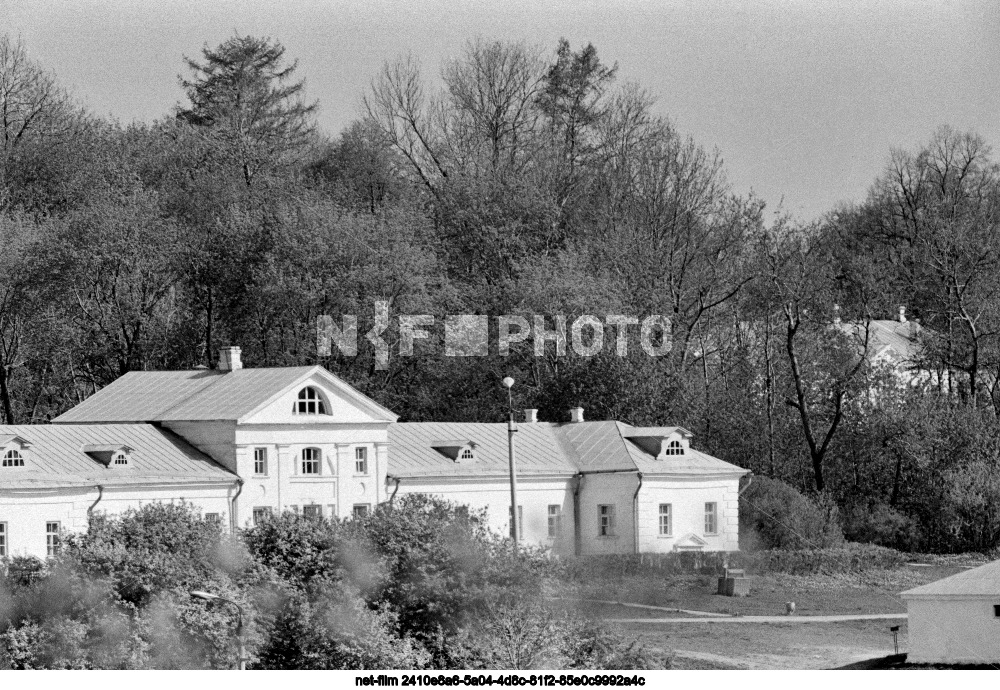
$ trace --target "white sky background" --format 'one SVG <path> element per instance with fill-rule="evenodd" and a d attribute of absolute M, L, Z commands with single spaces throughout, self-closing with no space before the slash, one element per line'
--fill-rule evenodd
<path fill-rule="evenodd" d="M 803 219 L 815 218 L 841 201 L 861 201 L 894 147 L 911 149 L 928 140 L 941 123 L 982 134 L 990 144 L 1000 147 L 1000 2 L 947 0 L 866 1 L 860 0 L 527 0 L 368 0 L 362 3 L 331 0 L 0 0 L 0 32 L 23 37 L 31 55 L 53 71 L 93 111 L 127 122 L 160 118 L 184 97 L 176 79 L 183 72 L 182 55 L 197 57 L 204 44 L 214 47 L 236 32 L 277 38 L 287 47 L 287 57 L 300 60 L 298 74 L 307 80 L 308 97 L 320 100 L 320 125 L 332 135 L 360 114 L 360 99 L 370 79 L 385 60 L 410 51 L 421 60 L 429 77 L 437 76 L 442 59 L 459 53 L 464 42 L 475 36 L 524 40 L 552 53 L 560 36 L 568 39 L 575 50 L 592 41 L 603 61 L 619 64 L 619 80 L 637 81 L 658 98 L 658 112 L 670 117 L 682 133 L 722 152 L 734 191 L 756 191 L 774 211 L 781 202 L 784 209 Z"/>

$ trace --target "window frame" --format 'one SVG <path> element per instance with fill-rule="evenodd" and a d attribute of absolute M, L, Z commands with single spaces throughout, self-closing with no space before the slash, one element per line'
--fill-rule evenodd
<path fill-rule="evenodd" d="M 352 509 L 352 519 L 362 519 L 369 516 L 371 512 L 371 507 L 370 503 L 354 503 Z"/>
<path fill-rule="evenodd" d="M 9 553 L 8 536 L 9 532 L 7 527 L 8 523 L 6 522 L 0 522 L 0 558 L 7 557 Z"/>
<path fill-rule="evenodd" d="M 664 453 L 667 456 L 680 456 L 684 455 L 684 446 L 679 440 L 675 439 L 669 442 Z"/>
<path fill-rule="evenodd" d="M 254 447 L 254 456 L 253 460 L 254 464 L 253 468 L 254 472 L 254 476 L 263 477 L 268 476 L 268 456 L 267 447 Z"/>
<path fill-rule="evenodd" d="M 369 475 L 368 452 L 368 448 L 363 446 L 355 447 L 355 460 L 354 475 Z"/>
<path fill-rule="evenodd" d="M 329 415 L 329 405 L 324 395 L 315 386 L 307 385 L 300 390 L 293 404 L 293 414 L 300 415 Z"/>
<path fill-rule="evenodd" d="M 130 460 L 128 454 L 125 452 L 120 450 L 113 453 L 110 465 L 113 467 L 126 467 L 130 465 Z"/>
<path fill-rule="evenodd" d="M 598 504 L 598 537 L 607 538 L 615 536 L 615 504 Z"/>
<path fill-rule="evenodd" d="M 459 461 L 471 461 L 475 460 L 475 453 L 473 449 L 469 447 L 464 447 L 460 452 L 458 457 Z"/>
<path fill-rule="evenodd" d="M 322 519 L 323 515 L 322 504 L 304 504 L 301 509 L 301 515 L 303 518 L 314 519 Z"/>
<path fill-rule="evenodd" d="M 263 523 L 264 519 L 259 519 L 258 515 L 270 517 L 273 517 L 273 506 L 254 506 L 251 512 L 251 516 L 254 527 L 258 526 Z"/>
<path fill-rule="evenodd" d="M 0 467 L 6 468 L 15 467 L 25 467 L 25 461 L 23 453 L 18 449 L 14 448 L 10 448 L 4 453 Z"/>
<path fill-rule="evenodd" d="M 658 536 L 663 537 L 673 537 L 673 512 L 671 503 L 661 503 L 658 507 Z M 666 518 L 666 530 L 664 530 L 664 518 Z"/>
<path fill-rule="evenodd" d="M 222 514 L 217 512 L 208 512 L 203 514 L 203 519 L 207 522 L 221 525 L 222 521 Z"/>
<path fill-rule="evenodd" d="M 562 508 L 561 504 L 549 504 L 547 508 L 547 533 L 549 539 L 556 539 L 562 534 Z"/>
<path fill-rule="evenodd" d="M 323 454 L 320 448 L 311 446 L 302 449 L 300 453 L 299 474 L 302 476 L 322 476 L 322 462 Z M 307 471 L 307 466 L 314 467 L 315 471 Z M 309 452 L 310 456 L 307 460 L 306 454 Z M 313 452 L 315 452 L 315 457 L 311 457 Z"/>
<path fill-rule="evenodd" d="M 46 547 L 47 557 L 54 557 L 58 555 L 61 544 L 60 534 L 61 532 L 61 523 L 58 521 L 46 521 Z"/>
<path fill-rule="evenodd" d="M 718 535 L 718 502 L 705 502 L 705 529 L 704 534 L 707 536 L 714 536 Z"/>

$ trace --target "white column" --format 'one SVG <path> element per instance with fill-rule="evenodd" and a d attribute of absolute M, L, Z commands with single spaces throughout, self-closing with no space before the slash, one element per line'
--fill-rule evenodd
<path fill-rule="evenodd" d="M 386 485 L 388 469 L 389 455 L 389 444 L 376 442 L 375 444 L 375 467 L 373 468 L 374 484 L 374 500 L 373 508 L 379 503 L 384 502 L 388 498 Z"/>
<path fill-rule="evenodd" d="M 336 444 L 336 459 L 338 479 L 336 487 L 336 496 L 338 517 L 348 517 L 350 513 L 349 507 L 345 505 L 345 501 L 351 498 L 349 493 L 353 484 L 348 478 L 352 477 L 353 473 L 351 465 L 352 460 L 351 451 L 353 444 Z"/>

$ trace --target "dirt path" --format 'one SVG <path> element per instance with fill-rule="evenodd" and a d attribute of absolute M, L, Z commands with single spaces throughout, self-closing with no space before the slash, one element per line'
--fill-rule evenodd
<path fill-rule="evenodd" d="M 907 619 L 907 614 L 854 614 L 850 615 L 785 616 L 736 616 L 714 617 L 674 618 L 638 618 L 634 619 L 616 618 L 604 619 L 610 622 L 621 624 L 652 623 L 657 624 L 692 623 L 779 623 L 794 624 L 881 620 L 903 620 Z"/>

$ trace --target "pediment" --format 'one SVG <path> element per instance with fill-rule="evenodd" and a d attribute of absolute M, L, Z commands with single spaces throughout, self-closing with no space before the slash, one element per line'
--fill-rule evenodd
<path fill-rule="evenodd" d="M 677 551 L 699 551 L 704 549 L 709 543 L 694 533 L 690 533 L 676 541 L 673 548 Z"/>
<path fill-rule="evenodd" d="M 240 424 L 308 424 L 312 425 L 370 423 L 386 423 L 395 421 L 397 416 L 324 370 L 318 368 L 309 375 L 280 391 L 256 409 L 239 420 Z M 307 398 L 311 400 L 318 399 L 317 404 L 303 405 L 299 403 Z M 307 388 L 312 390 L 304 395 Z"/>

